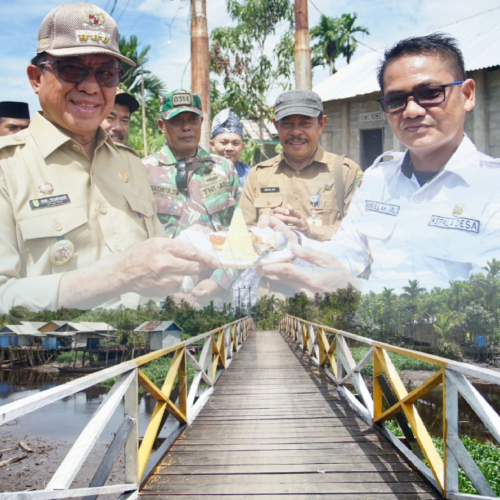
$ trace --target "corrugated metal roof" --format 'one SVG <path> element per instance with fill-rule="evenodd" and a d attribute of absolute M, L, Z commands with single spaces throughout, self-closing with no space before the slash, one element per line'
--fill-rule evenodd
<path fill-rule="evenodd" d="M 46 335 L 40 332 L 31 326 L 27 325 L 19 324 L 21 325 L 5 325 L 4 330 L 9 330 L 17 335 L 26 335 L 38 337 L 43 337 Z M 5 333 L 7 332 L 2 332 Z"/>
<path fill-rule="evenodd" d="M 465 59 L 466 70 L 471 71 L 500 65 L 500 7 L 499 7 L 445 26 L 434 31 L 449 34 L 458 40 Z M 376 75 L 377 69 L 383 56 L 381 52 L 371 52 L 359 58 L 318 85 L 313 90 L 319 94 L 323 101 L 339 100 L 372 93 L 379 91 Z"/>
<path fill-rule="evenodd" d="M 245 136 L 258 141 L 260 140 L 259 129 L 259 124 L 257 120 L 243 119 L 241 121 L 245 132 Z M 276 136 L 277 132 L 272 122 L 265 122 L 264 124 L 263 137 L 264 141 L 273 141 L 273 135 Z"/>
<path fill-rule="evenodd" d="M 115 331 L 115 328 L 108 324 L 104 322 L 82 322 L 78 323 L 88 328 L 92 329 L 93 331 L 100 332 L 111 332 Z"/>
<path fill-rule="evenodd" d="M 167 330 L 173 323 L 177 327 L 179 331 L 183 331 L 175 322 L 171 321 L 146 321 L 134 330 L 134 332 L 161 332 Z"/>

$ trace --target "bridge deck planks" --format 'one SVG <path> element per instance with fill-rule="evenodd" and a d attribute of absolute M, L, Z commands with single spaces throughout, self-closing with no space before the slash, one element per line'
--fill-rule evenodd
<path fill-rule="evenodd" d="M 325 375 L 311 364 L 299 347 L 276 332 L 256 332 L 249 337 L 227 371 L 219 381 L 214 392 L 193 424 L 181 435 L 142 489 L 141 500 L 223 498 L 227 500 L 255 499 L 274 500 L 285 496 L 299 500 L 334 498 L 386 500 L 412 500 L 435 499 L 440 497 L 420 474 L 382 437 L 356 416 Z"/>

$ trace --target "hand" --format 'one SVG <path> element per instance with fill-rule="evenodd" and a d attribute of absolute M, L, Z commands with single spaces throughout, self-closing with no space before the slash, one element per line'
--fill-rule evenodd
<path fill-rule="evenodd" d="M 199 282 L 195 287 L 192 292 L 192 296 L 199 298 L 209 298 L 217 294 L 222 288 L 214 281 L 210 279 L 206 279 Z"/>
<path fill-rule="evenodd" d="M 97 306 L 112 298 L 127 292 L 134 292 L 147 297 L 162 297 L 179 291 L 184 275 L 196 275 L 208 268 L 218 268 L 218 260 L 204 252 L 198 250 L 190 244 L 166 238 L 148 239 L 129 248 L 124 252 L 110 256 L 85 267 L 64 274 L 60 282 L 58 298 L 59 307 L 89 308 Z"/>
<path fill-rule="evenodd" d="M 299 231 L 307 237 L 311 236 L 310 235 L 310 227 L 308 223 L 306 218 L 302 214 L 302 213 L 296 210 L 290 205 L 288 204 L 286 208 L 274 208 L 273 215 L 287 225 L 290 229 Z"/>
<path fill-rule="evenodd" d="M 269 227 L 276 232 L 284 233 L 290 243 L 291 244 L 298 244 L 298 238 L 296 234 L 286 224 L 276 217 L 267 215 L 261 215 L 257 224 L 258 227 L 262 229 Z"/>
<path fill-rule="evenodd" d="M 316 293 L 331 292 L 339 288 L 345 288 L 350 284 L 361 290 L 361 283 L 359 279 L 353 275 L 333 256 L 330 254 L 306 247 L 296 245 L 292 245 L 292 251 L 295 256 L 308 262 L 315 264 L 316 267 L 307 267 L 301 266 L 291 263 L 283 263 L 267 265 L 263 266 L 258 270 L 259 274 L 266 276 L 273 275 L 281 279 L 298 292 L 303 292 L 312 297 Z"/>

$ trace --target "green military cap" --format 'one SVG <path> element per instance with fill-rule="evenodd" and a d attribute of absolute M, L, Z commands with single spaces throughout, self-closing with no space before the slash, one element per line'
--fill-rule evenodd
<path fill-rule="evenodd" d="M 186 90 L 175 90 L 162 97 L 161 114 L 164 119 L 168 120 L 178 115 L 183 112 L 191 112 L 201 116 L 203 115 L 202 109 L 201 100 L 198 94 L 190 92 Z"/>

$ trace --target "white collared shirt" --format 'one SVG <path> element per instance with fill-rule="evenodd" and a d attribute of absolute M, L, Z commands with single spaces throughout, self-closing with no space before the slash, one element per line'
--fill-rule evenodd
<path fill-rule="evenodd" d="M 361 186 L 353 198 L 348 216 L 344 219 L 338 232 L 330 241 L 321 243 L 305 238 L 303 244 L 335 255 L 353 274 L 359 275 L 371 264 L 371 274 L 362 291 L 382 291 L 384 287 L 394 288 L 396 293 L 411 280 L 417 279 L 420 285 L 430 289 L 436 286 L 448 287 L 450 281 L 468 279 L 494 258 L 500 259 L 500 162 L 478 151 L 468 137 L 464 136 L 462 143 L 439 174 L 421 187 L 413 174 L 409 179 L 402 171 L 404 153 L 386 153 L 395 159 L 381 163 L 381 157 L 365 172 Z"/>

